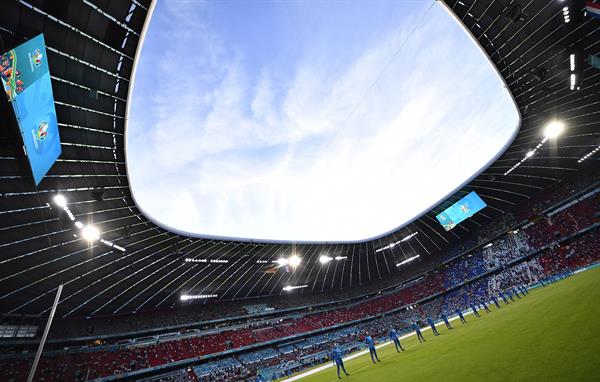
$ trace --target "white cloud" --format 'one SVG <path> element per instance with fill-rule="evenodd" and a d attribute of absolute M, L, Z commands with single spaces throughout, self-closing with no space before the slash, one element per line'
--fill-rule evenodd
<path fill-rule="evenodd" d="M 301 240 L 358 240 L 382 234 L 415 217 L 465 181 L 491 159 L 508 140 L 517 124 L 517 115 L 509 97 L 489 65 L 438 4 L 395 59 L 387 66 L 413 25 L 406 25 L 370 44 L 352 61 L 334 65 L 310 51 L 296 63 L 291 77 L 281 79 L 275 67 L 248 68 L 244 52 L 228 50 L 220 37 L 200 22 L 190 23 L 187 17 L 200 17 L 195 10 L 176 11 L 187 31 L 179 35 L 171 29 L 178 25 L 154 22 L 167 29 L 165 35 L 178 35 L 164 52 L 143 52 L 140 69 L 160 56 L 158 70 L 138 73 L 128 140 L 130 178 L 137 202 L 154 218 L 173 228 L 201 234 L 266 239 Z M 152 92 L 145 75 L 160 79 L 159 92 Z M 153 23 L 147 43 L 153 38 Z"/>

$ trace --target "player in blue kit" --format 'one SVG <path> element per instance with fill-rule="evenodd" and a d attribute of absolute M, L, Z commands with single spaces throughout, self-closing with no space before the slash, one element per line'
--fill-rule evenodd
<path fill-rule="evenodd" d="M 395 329 L 391 328 L 390 327 L 389 337 L 390 339 L 394 344 L 397 351 L 398 352 L 406 350 L 401 346 L 398 335 Z"/>
<path fill-rule="evenodd" d="M 455 310 L 460 319 L 462 324 L 468 323 L 467 322 L 463 315 L 461 310 L 457 308 L 456 310 Z"/>
<path fill-rule="evenodd" d="M 507 290 L 506 293 L 508 297 L 509 297 L 512 302 L 516 301 L 514 300 L 512 292 L 509 290 Z"/>
<path fill-rule="evenodd" d="M 341 379 L 340 372 L 340 368 L 343 372 L 347 376 L 351 375 L 346 371 L 343 361 L 342 356 L 343 358 L 343 352 L 339 345 L 336 343 L 330 354 L 330 358 L 337 367 L 337 373 L 338 379 Z"/>
<path fill-rule="evenodd" d="M 367 334 L 365 338 L 365 342 L 368 347 L 372 361 L 375 363 L 380 361 L 377 354 L 375 346 L 374 341 L 371 336 Z"/>
<path fill-rule="evenodd" d="M 487 305 L 485 301 L 481 301 L 483 302 L 481 304 L 486 312 L 491 313 L 491 312 Z"/>
<path fill-rule="evenodd" d="M 426 341 L 423 336 L 417 323 L 415 322 L 414 321 L 412 325 L 411 325 L 416 334 L 418 338 L 420 343 Z"/>
<path fill-rule="evenodd" d="M 506 296 L 501 290 L 499 293 L 501 298 L 502 298 L 505 304 L 510 304 L 506 297 Z"/>
<path fill-rule="evenodd" d="M 517 287 L 513 288 L 513 292 L 518 299 L 521 299 L 521 296 L 520 296 L 517 288 L 515 288 Z"/>
<path fill-rule="evenodd" d="M 475 305 L 472 303 L 470 303 L 470 306 L 473 312 L 476 317 L 480 317 L 480 315 L 477 310 Z"/>
<path fill-rule="evenodd" d="M 492 295 L 491 297 L 493 302 L 497 308 L 500 308 L 501 307 L 497 298 L 495 297 L 497 296 Z"/>
<path fill-rule="evenodd" d="M 449 330 L 453 329 L 448 320 L 448 319 L 447 315 L 443 312 L 442 311 L 441 317 L 445 324 L 448 330 L 449 328 Z"/>
<path fill-rule="evenodd" d="M 434 321 L 429 317 L 427 317 L 427 321 L 431 328 L 435 336 L 438 336 L 439 334 L 439 333 L 436 328 Z"/>
<path fill-rule="evenodd" d="M 524 286 L 520 286 L 520 289 L 523 295 L 525 295 L 529 294 L 527 288 Z"/>

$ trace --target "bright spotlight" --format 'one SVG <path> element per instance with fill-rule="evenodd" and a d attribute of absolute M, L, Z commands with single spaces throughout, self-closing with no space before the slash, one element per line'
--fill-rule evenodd
<path fill-rule="evenodd" d="M 535 151 L 531 150 L 532 151 L 528 151 L 526 154 L 527 159 L 528 158 L 533 156 L 535 153 Z"/>
<path fill-rule="evenodd" d="M 83 238 L 91 242 L 92 242 L 99 239 L 100 237 L 100 233 L 98 229 L 96 227 L 92 226 L 86 226 L 82 229 L 81 233 Z"/>
<path fill-rule="evenodd" d="M 546 126 L 544 130 L 544 136 L 549 139 L 558 137 L 563 131 L 564 129 L 564 123 L 560 121 L 550 121 Z"/>
<path fill-rule="evenodd" d="M 281 266 L 284 266 L 288 264 L 288 259 L 282 258 L 280 258 L 274 261 L 274 262 Z"/>
<path fill-rule="evenodd" d="M 60 194 L 58 194 L 54 196 L 54 203 L 58 206 L 62 208 L 64 208 L 67 206 L 67 202 L 66 198 L 62 195 Z"/>
<path fill-rule="evenodd" d="M 289 265 L 292 267 L 297 267 L 301 262 L 301 258 L 296 255 L 292 255 L 288 260 Z"/>
<path fill-rule="evenodd" d="M 289 292 L 296 289 L 300 289 L 308 287 L 308 285 L 304 284 L 306 285 L 292 286 L 285 286 L 283 287 L 283 291 Z"/>
<path fill-rule="evenodd" d="M 319 257 L 319 261 L 321 264 L 325 264 L 331 261 L 332 259 L 331 257 L 324 255 L 323 255 Z"/>

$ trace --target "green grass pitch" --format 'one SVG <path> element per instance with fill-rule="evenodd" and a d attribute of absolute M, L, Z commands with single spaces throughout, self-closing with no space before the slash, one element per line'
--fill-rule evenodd
<path fill-rule="evenodd" d="M 346 368 L 351 375 L 342 379 L 349 381 L 461 381 L 600 381 L 600 267 L 576 275 L 544 288 L 536 288 L 527 296 L 507 306 L 502 303 L 500 310 L 490 305 L 491 313 L 481 312 L 481 319 L 470 315 L 466 316 L 468 323 L 462 326 L 458 320 L 451 322 L 455 329 L 451 331 L 438 326 L 440 336 L 434 337 L 430 330 L 423 331 L 426 342 L 420 345 L 414 335 L 402 341 L 407 351 L 398 354 L 391 344 L 377 350 L 382 362 L 374 365 L 367 354 L 345 362 Z M 300 379 L 304 382 L 338 381 L 335 369 L 330 368 Z"/>

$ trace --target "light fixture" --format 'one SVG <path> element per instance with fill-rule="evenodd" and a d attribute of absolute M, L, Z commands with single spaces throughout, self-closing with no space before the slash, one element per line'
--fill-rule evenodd
<path fill-rule="evenodd" d="M 299 266 L 301 262 L 301 258 L 296 255 L 292 255 L 288 260 L 288 262 L 291 267 L 295 267 Z"/>
<path fill-rule="evenodd" d="M 288 264 L 288 259 L 282 258 L 280 258 L 274 261 L 276 263 L 280 266 L 284 266 Z"/>
<path fill-rule="evenodd" d="M 325 264 L 333 260 L 331 257 L 325 255 L 321 255 L 319 258 L 319 262 L 322 264 Z"/>
<path fill-rule="evenodd" d="M 297 289 L 305 288 L 309 286 L 305 284 L 306 285 L 294 286 L 287 286 L 283 287 L 283 291 L 289 292 L 290 291 Z"/>
<path fill-rule="evenodd" d="M 69 219 L 75 227 L 81 231 L 81 237 L 90 242 L 98 241 L 102 244 L 110 248 L 112 248 L 122 252 L 126 252 L 126 249 L 107 240 L 100 238 L 100 234 L 99 230 L 95 227 L 90 225 L 87 226 L 77 219 L 68 206 L 67 199 L 61 194 L 56 194 L 53 199 L 53 201 L 58 207 L 62 208 Z M 78 237 L 78 235 L 73 233 L 74 237 Z"/>
<path fill-rule="evenodd" d="M 387 249 L 392 248 L 396 245 L 400 243 L 404 242 L 410 239 L 419 233 L 417 232 L 415 232 L 410 234 L 395 242 L 391 243 L 388 245 L 375 250 L 375 253 L 377 253 Z"/>
<path fill-rule="evenodd" d="M 582 84 L 583 74 L 583 59 L 585 55 L 584 51 L 580 45 L 575 45 L 569 49 L 569 89 L 572 91 L 576 90 L 580 90 Z"/>
<path fill-rule="evenodd" d="M 563 18 L 565 23 L 569 23 L 570 21 L 569 8 L 570 7 L 566 6 L 562 8 L 563 14 Z"/>
<path fill-rule="evenodd" d="M 529 158 L 536 154 L 537 150 L 541 148 L 544 143 L 549 139 L 555 138 L 559 136 L 563 131 L 565 126 L 563 122 L 557 120 L 553 120 L 548 123 L 545 127 L 543 131 L 544 138 L 539 142 L 535 148 L 527 152 L 523 158 L 504 173 L 505 176 L 509 174 L 517 168 L 522 164 Z"/>
<path fill-rule="evenodd" d="M 396 264 L 397 268 L 398 267 L 413 261 L 420 257 L 420 255 L 417 255 L 410 257 L 404 260 L 399 263 Z"/>
<path fill-rule="evenodd" d="M 98 240 L 100 237 L 100 233 L 98 229 L 96 227 L 88 225 L 82 228 L 81 233 L 83 238 L 91 242 Z"/>
<path fill-rule="evenodd" d="M 550 139 L 558 137 L 563 131 L 564 129 L 564 123 L 560 121 L 555 120 L 550 122 L 549 122 L 544 129 L 544 137 Z"/>
<path fill-rule="evenodd" d="M 199 299 L 203 299 L 214 298 L 219 297 L 215 294 L 209 294 L 191 295 L 183 294 L 180 296 L 180 300 L 183 301 L 194 300 Z"/>
<path fill-rule="evenodd" d="M 55 204 L 60 207 L 64 209 L 67 205 L 68 204 L 66 198 L 61 194 L 56 194 L 53 199 Z"/>
<path fill-rule="evenodd" d="M 225 259 L 213 259 L 195 258 L 185 258 L 184 260 L 185 262 L 196 263 L 229 263 L 229 260 Z"/>
<path fill-rule="evenodd" d="M 335 260 L 338 261 L 342 260 L 347 259 L 347 256 L 337 256 L 336 255 Z"/>
<path fill-rule="evenodd" d="M 570 69 L 572 72 L 575 71 L 575 54 L 573 53 L 571 53 L 569 58 L 570 62 Z"/>
<path fill-rule="evenodd" d="M 592 156 L 599 151 L 600 151 L 600 145 L 593 150 L 586 154 L 578 160 L 578 163 L 580 163 L 584 161 L 590 157 Z"/>

